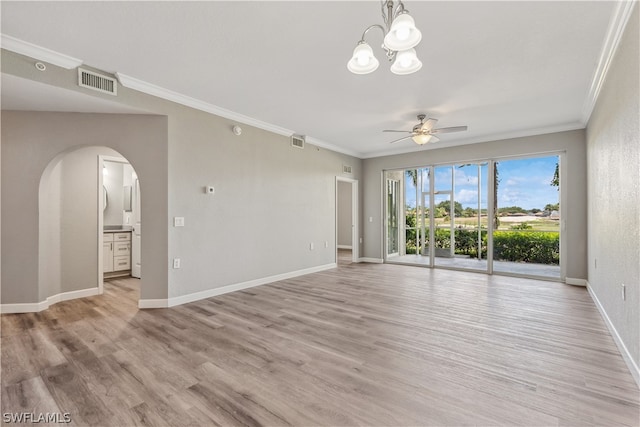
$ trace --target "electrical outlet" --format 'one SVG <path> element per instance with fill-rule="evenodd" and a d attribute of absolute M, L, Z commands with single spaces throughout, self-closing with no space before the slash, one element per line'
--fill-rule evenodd
<path fill-rule="evenodd" d="M 173 268 L 176 269 L 180 269 L 181 267 L 181 262 L 180 258 L 174 258 L 173 261 Z"/>
<path fill-rule="evenodd" d="M 626 286 L 625 284 L 621 284 L 622 292 L 622 300 L 625 301 L 626 301 Z"/>
<path fill-rule="evenodd" d="M 174 217 L 174 227 L 183 227 L 185 223 L 184 221 L 184 217 Z"/>

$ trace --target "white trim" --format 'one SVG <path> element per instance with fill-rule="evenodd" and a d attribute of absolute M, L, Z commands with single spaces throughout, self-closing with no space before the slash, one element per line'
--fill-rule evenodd
<path fill-rule="evenodd" d="M 27 42 L 1 33 L 0 38 L 2 48 L 7 50 L 52 64 L 67 69 L 73 69 L 83 64 L 82 60 Z"/>
<path fill-rule="evenodd" d="M 342 245 L 342 248 L 347 248 L 352 250 L 352 262 L 359 262 L 360 247 L 359 244 L 353 242 L 359 242 L 359 208 L 359 185 L 358 180 L 341 176 L 336 176 L 335 189 L 335 231 L 336 253 L 336 261 L 337 259 L 337 249 L 341 249 L 341 245 L 337 245 L 338 239 L 338 182 L 344 182 L 351 185 L 351 223 L 352 221 L 351 235 L 352 245 L 350 246 Z"/>
<path fill-rule="evenodd" d="M 242 123 L 277 134 L 289 137 L 297 132 L 272 124 L 214 105 L 179 93 L 135 78 L 118 72 L 115 74 L 120 83 L 125 87 L 196 109 L 238 122 Z M 306 142 L 313 145 L 355 157 L 359 157 L 362 154 L 306 135 Z"/>
<path fill-rule="evenodd" d="M 589 120 L 594 108 L 601 89 L 616 51 L 618 47 L 628 21 L 636 1 L 620 1 L 616 5 L 611 17 L 600 56 L 592 80 L 589 91 L 584 103 L 582 111 L 582 121 L 586 124 Z"/>
<path fill-rule="evenodd" d="M 104 285 L 103 257 L 104 217 L 104 207 L 103 203 L 102 190 L 104 183 L 104 178 L 103 174 L 104 162 L 108 161 L 126 164 L 130 164 L 126 158 L 106 155 L 98 155 L 98 205 L 97 209 L 98 223 L 97 238 L 98 262 L 97 281 L 100 295 L 103 293 Z"/>
<path fill-rule="evenodd" d="M 138 303 L 138 308 L 143 309 L 163 308 L 167 308 L 169 307 L 169 303 L 168 299 L 140 299 Z"/>
<path fill-rule="evenodd" d="M 384 262 L 383 259 L 378 258 L 362 257 L 360 259 L 359 257 L 359 262 L 372 263 L 381 264 Z"/>
<path fill-rule="evenodd" d="M 548 134 L 583 129 L 587 126 L 583 123 L 577 121 L 563 124 L 528 129 L 518 130 L 497 134 L 492 134 L 444 142 L 436 144 L 428 144 L 421 146 L 415 144 L 411 144 L 403 148 L 393 149 L 387 149 L 379 151 L 368 152 L 361 154 L 361 159 L 375 158 L 384 156 L 402 154 L 414 152 L 422 152 L 428 150 L 446 148 L 471 144 L 476 143 L 490 142 L 511 139 L 533 136 L 533 137 Z"/>
<path fill-rule="evenodd" d="M 17 313 L 39 312 L 48 308 L 52 305 L 59 302 L 64 301 L 98 295 L 101 293 L 97 287 L 96 288 L 92 288 L 80 290 L 61 293 L 49 297 L 44 301 L 34 303 L 0 304 L 0 313 L 4 314 Z"/>
<path fill-rule="evenodd" d="M 139 299 L 138 308 L 163 308 L 172 307 L 224 294 L 254 287 L 275 282 L 322 271 L 338 267 L 336 263 L 331 263 L 323 265 L 262 278 L 211 289 L 180 296 L 172 297 L 165 299 Z"/>
<path fill-rule="evenodd" d="M 579 286 L 586 287 L 588 283 L 586 279 L 572 278 L 566 277 L 564 282 L 568 285 Z"/>
<path fill-rule="evenodd" d="M 606 312 L 587 280 L 586 284 L 588 292 L 594 302 L 613 338 L 615 343 L 619 350 L 638 387 L 640 388 L 640 368 L 631 355 Z"/>

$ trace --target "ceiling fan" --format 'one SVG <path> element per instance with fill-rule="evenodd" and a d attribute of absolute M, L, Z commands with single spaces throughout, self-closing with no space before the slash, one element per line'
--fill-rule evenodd
<path fill-rule="evenodd" d="M 411 131 L 393 130 L 383 130 L 383 132 L 397 132 L 408 133 L 411 135 L 389 142 L 393 144 L 407 139 L 412 138 L 415 143 L 419 145 L 423 145 L 429 142 L 437 142 L 441 139 L 434 135 L 439 134 L 463 131 L 467 131 L 467 126 L 462 126 L 439 128 L 433 128 L 437 122 L 438 119 L 430 118 L 425 121 L 426 115 L 424 114 L 420 114 L 416 117 L 420 120 L 420 123 L 414 126 Z"/>

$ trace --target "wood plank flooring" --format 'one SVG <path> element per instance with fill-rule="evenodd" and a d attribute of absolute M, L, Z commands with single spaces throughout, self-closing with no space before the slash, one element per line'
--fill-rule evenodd
<path fill-rule="evenodd" d="M 586 289 L 550 282 L 394 265 L 352 264 L 342 251 L 338 268 L 167 309 L 137 310 L 138 291 L 136 278 L 106 282 L 104 295 L 59 303 L 41 313 L 1 315 L 2 412 L 71 413 L 72 425 L 121 426 L 295 425 L 300 426 L 510 425 L 537 426 L 637 426 L 640 422 L 639 392 Z"/>

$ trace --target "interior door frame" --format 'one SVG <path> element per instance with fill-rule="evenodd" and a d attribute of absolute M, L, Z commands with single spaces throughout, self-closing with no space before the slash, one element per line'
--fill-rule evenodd
<path fill-rule="evenodd" d="M 352 225 L 351 229 L 352 237 L 352 262 L 359 263 L 359 247 L 360 243 L 359 236 L 358 207 L 358 180 L 340 176 L 336 176 L 335 185 L 335 259 L 337 264 L 338 256 L 338 187 L 339 182 L 349 183 L 351 186 L 351 209 Z"/>
<path fill-rule="evenodd" d="M 104 204 L 103 197 L 98 197 L 97 211 L 98 221 L 97 239 L 98 247 L 98 267 L 97 271 L 98 277 L 98 288 L 99 294 L 103 294 L 104 288 L 103 252 L 104 217 Z M 98 172 L 97 170 L 98 178 L 98 194 L 102 194 L 104 184 L 103 175 L 104 162 L 107 161 L 126 164 L 131 164 L 125 157 L 119 157 L 103 155 L 98 155 Z"/>

